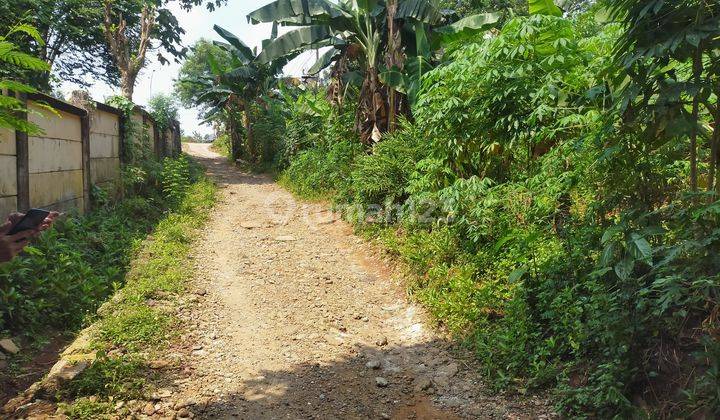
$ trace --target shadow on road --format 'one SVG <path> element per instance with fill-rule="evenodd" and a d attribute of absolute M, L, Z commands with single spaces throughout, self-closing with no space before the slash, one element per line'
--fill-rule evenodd
<path fill-rule="evenodd" d="M 387 346 L 359 345 L 347 348 L 349 357 L 326 363 L 300 362 L 290 370 L 260 370 L 257 374 L 238 376 L 220 368 L 214 375 L 203 377 L 204 389 L 188 399 L 197 403 L 187 408 L 201 418 L 279 419 L 284 418 L 331 419 L 446 419 L 469 418 L 544 418 L 542 414 L 551 411 L 541 400 L 526 396 L 516 398 L 491 394 L 483 384 L 476 379 L 480 376 L 471 360 L 465 365 L 457 363 L 457 358 L 450 359 L 445 351 L 450 345 L 445 342 L 435 341 L 411 346 Z M 166 378 L 167 382 L 182 382 L 196 374 L 191 368 L 178 371 Z M 321 352 L 326 343 L 318 342 L 317 351 Z M 279 354 L 278 358 L 293 357 Z"/>

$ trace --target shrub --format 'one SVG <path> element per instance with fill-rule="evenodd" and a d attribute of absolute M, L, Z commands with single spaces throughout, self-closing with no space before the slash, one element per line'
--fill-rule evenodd
<path fill-rule="evenodd" d="M 146 192 L 148 196 L 132 196 L 115 204 L 109 204 L 81 217 L 70 217 L 56 223 L 54 228 L 40 236 L 27 250 L 24 255 L 0 266 L 0 331 L 9 330 L 13 333 L 22 332 L 30 336 L 47 328 L 55 328 L 63 331 L 79 328 L 107 297 L 122 285 L 136 246 L 144 238 L 167 209 L 178 205 L 177 199 L 187 192 L 187 184 L 197 176 L 198 169 L 192 166 L 186 158 L 182 157 L 176 160 L 166 159 L 160 171 L 165 174 L 162 194 L 172 199 L 164 200 L 159 191 L 145 180 L 135 191 Z"/>

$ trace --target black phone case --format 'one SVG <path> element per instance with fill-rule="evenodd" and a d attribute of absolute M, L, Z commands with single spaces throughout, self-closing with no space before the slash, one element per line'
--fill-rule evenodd
<path fill-rule="evenodd" d="M 37 228 L 47 217 L 50 213 L 49 211 L 38 209 L 30 209 L 25 215 L 8 233 L 7 235 L 13 235 L 23 231 Z"/>

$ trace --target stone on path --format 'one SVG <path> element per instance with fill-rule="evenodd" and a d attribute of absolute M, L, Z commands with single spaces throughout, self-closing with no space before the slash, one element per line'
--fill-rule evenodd
<path fill-rule="evenodd" d="M 18 346 L 10 339 L 5 338 L 7 339 L 4 339 L 0 340 L 0 349 L 1 349 L 5 352 L 11 354 L 17 354 L 20 350 Z"/>
<path fill-rule="evenodd" d="M 377 386 L 383 388 L 387 387 L 389 384 L 388 380 L 382 377 L 376 377 L 375 380 Z"/>
<path fill-rule="evenodd" d="M 241 221 L 239 225 L 243 228 L 248 229 L 256 229 L 265 228 L 269 227 L 267 223 L 252 220 L 249 220 L 245 221 Z"/>
<path fill-rule="evenodd" d="M 370 369 L 379 369 L 381 365 L 381 363 L 377 360 L 372 360 L 366 363 L 366 367 Z"/>

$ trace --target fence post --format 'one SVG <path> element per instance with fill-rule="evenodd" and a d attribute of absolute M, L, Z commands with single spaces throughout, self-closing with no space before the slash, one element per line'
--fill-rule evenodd
<path fill-rule="evenodd" d="M 181 129 L 179 120 L 174 120 L 173 123 L 173 154 L 175 157 L 179 156 L 182 152 L 182 148 Z"/>
<path fill-rule="evenodd" d="M 122 115 L 119 116 L 119 120 L 118 131 L 119 129 L 118 138 L 119 136 L 118 152 L 120 160 L 121 168 L 127 163 L 126 148 L 126 116 L 124 112 L 121 112 Z"/>
<path fill-rule="evenodd" d="M 161 161 L 163 157 L 162 155 L 162 151 L 160 147 L 160 141 L 159 129 L 155 120 L 152 120 L 153 124 L 153 143 L 154 151 L 157 161 Z"/>
<path fill-rule="evenodd" d="M 16 163 L 17 185 L 17 205 L 18 211 L 24 212 L 30 209 L 29 163 L 29 150 L 28 133 L 16 129 Z M 27 108 L 27 94 L 19 93 L 17 97 Z M 27 120 L 28 114 L 24 111 L 19 113 L 19 118 Z"/>
<path fill-rule="evenodd" d="M 81 117 L 81 129 L 82 151 L 83 184 L 83 191 L 84 211 L 86 212 L 90 211 L 92 207 L 90 198 L 91 180 L 90 153 L 90 117 L 89 106 L 86 106 L 86 115 Z"/>

